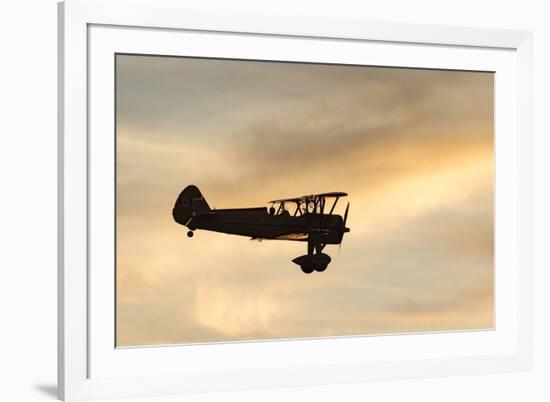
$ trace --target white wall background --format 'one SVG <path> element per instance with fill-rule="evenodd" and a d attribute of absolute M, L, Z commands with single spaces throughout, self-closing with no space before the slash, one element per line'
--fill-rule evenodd
<path fill-rule="evenodd" d="M 56 378 L 56 2 L 52 0 L 22 0 L 0 2 L 0 273 L 0 401 L 42 401 L 54 399 Z M 200 2 L 201 8 L 217 8 L 256 12 L 273 12 L 285 14 L 489 27 L 528 29 L 534 31 L 535 51 L 534 59 L 535 201 L 535 264 L 534 307 L 535 359 L 533 372 L 503 375 L 461 377 L 361 384 L 198 395 L 159 399 L 163 401 L 278 401 L 282 400 L 351 401 L 367 400 L 382 401 L 546 401 L 550 400 L 550 282 L 549 234 L 547 228 L 550 216 L 550 159 L 549 86 L 550 60 L 550 28 L 547 2 L 534 0 L 513 1 L 483 0 L 442 1 L 438 0 L 334 1 L 323 3 L 319 0 L 280 0 L 274 1 L 233 0 Z M 182 0 L 197 8 L 199 2 Z"/>

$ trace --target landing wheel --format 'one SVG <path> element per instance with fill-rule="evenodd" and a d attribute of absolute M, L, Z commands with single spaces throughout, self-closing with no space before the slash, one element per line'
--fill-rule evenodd
<path fill-rule="evenodd" d="M 326 265 L 321 265 L 315 266 L 315 271 L 320 272 L 321 272 L 325 271 L 328 265 L 329 264 L 324 264 Z"/>
<path fill-rule="evenodd" d="M 301 268 L 302 271 L 307 274 L 311 274 L 314 270 L 313 266 L 309 265 L 302 265 Z"/>
<path fill-rule="evenodd" d="M 194 233 L 193 231 L 189 231 L 188 230 L 187 235 L 189 238 L 193 237 Z"/>

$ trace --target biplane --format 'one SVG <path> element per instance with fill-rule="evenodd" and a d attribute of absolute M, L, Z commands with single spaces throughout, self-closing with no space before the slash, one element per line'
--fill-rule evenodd
<path fill-rule="evenodd" d="M 189 184 L 179 195 L 175 203 L 172 213 L 174 220 L 178 223 L 188 228 L 187 237 L 193 237 L 195 230 L 200 229 L 229 234 L 249 237 L 253 240 L 283 240 L 307 242 L 307 253 L 292 260 L 299 266 L 303 272 L 309 274 L 315 271 L 324 272 L 331 260 L 330 256 L 322 252 L 327 245 L 341 245 L 344 233 L 351 231 L 346 225 L 349 209 L 349 201 L 343 217 L 334 213 L 335 208 L 340 198 L 347 196 L 345 192 L 334 192 L 268 201 L 270 208 L 263 207 L 228 209 L 211 209 L 203 196 L 197 187 Z M 327 200 L 333 200 L 331 206 L 327 205 Z"/>

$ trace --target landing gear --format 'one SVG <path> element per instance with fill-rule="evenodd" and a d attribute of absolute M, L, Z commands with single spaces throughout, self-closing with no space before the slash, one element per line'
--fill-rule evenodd
<path fill-rule="evenodd" d="M 193 237 L 194 233 L 193 231 L 189 231 L 188 230 L 187 235 L 189 238 Z"/>
<path fill-rule="evenodd" d="M 325 264 L 323 265 L 318 265 L 314 267 L 315 271 L 320 272 L 324 272 L 326 269 L 328 265 L 329 264 Z"/>
<path fill-rule="evenodd" d="M 301 270 L 308 275 L 314 271 L 321 272 L 325 271 L 327 267 L 331 260 L 330 256 L 321 252 L 316 254 L 309 254 L 298 257 L 293 260 L 293 262 L 300 266 Z"/>

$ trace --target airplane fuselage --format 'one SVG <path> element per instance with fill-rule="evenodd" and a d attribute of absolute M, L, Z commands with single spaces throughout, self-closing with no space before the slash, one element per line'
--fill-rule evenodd
<path fill-rule="evenodd" d="M 343 218 L 337 215 L 321 215 L 307 213 L 300 216 L 292 216 L 286 211 L 276 215 L 270 215 L 266 207 L 254 208 L 225 209 L 213 210 L 205 214 L 193 216 L 186 222 L 180 222 L 191 230 L 200 229 L 235 235 L 245 236 L 257 239 L 308 241 L 310 233 L 318 234 L 320 241 L 325 244 L 337 244 L 341 242 L 344 231 Z"/>

